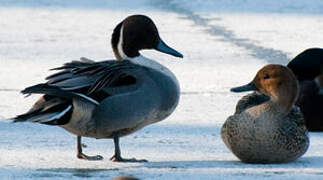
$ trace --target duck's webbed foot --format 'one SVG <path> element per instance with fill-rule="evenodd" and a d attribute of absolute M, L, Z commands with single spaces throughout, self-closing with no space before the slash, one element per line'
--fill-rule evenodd
<path fill-rule="evenodd" d="M 129 159 L 125 159 L 121 157 L 121 153 L 119 145 L 119 138 L 120 137 L 116 136 L 114 137 L 115 153 L 110 159 L 111 161 L 116 162 L 148 162 L 147 160 L 143 159 L 138 160 L 134 158 Z"/>
<path fill-rule="evenodd" d="M 148 160 L 144 159 L 137 159 L 133 158 L 127 159 L 120 157 L 122 156 L 113 155 L 110 159 L 111 161 L 116 162 L 135 162 L 133 163 L 138 162 L 148 162 Z"/>
<path fill-rule="evenodd" d="M 101 160 L 105 159 L 103 157 L 99 155 L 93 156 L 89 156 L 82 153 L 82 146 L 85 147 L 87 146 L 81 143 L 81 136 L 77 136 L 77 158 L 86 160 L 95 161 Z"/>
<path fill-rule="evenodd" d="M 93 161 L 103 160 L 104 159 L 101 155 L 91 156 L 86 155 L 82 153 L 78 153 L 77 156 L 77 158 L 86 160 Z"/>

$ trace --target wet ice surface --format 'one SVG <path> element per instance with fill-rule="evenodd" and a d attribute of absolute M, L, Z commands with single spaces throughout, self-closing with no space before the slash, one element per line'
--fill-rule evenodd
<path fill-rule="evenodd" d="M 2 119 L 12 117 L 27 110 L 39 96 L 24 98 L 18 91 L 29 85 L 42 82 L 45 77 L 51 73 L 48 69 L 59 66 L 64 62 L 84 56 L 90 58 L 100 60 L 114 58 L 109 42 L 110 36 L 115 25 L 128 15 L 141 13 L 150 16 L 156 24 L 163 39 L 172 47 L 184 54 L 184 59 L 180 59 L 152 51 L 144 51 L 143 55 L 156 60 L 170 68 L 177 76 L 181 85 L 182 94 L 179 106 L 171 116 L 162 122 L 147 127 L 131 135 L 121 139 L 122 156 L 148 159 L 149 163 L 115 163 L 108 161 L 113 152 L 113 142 L 109 140 L 100 140 L 84 138 L 84 142 L 88 147 L 83 151 L 90 155 L 104 155 L 105 160 L 88 162 L 76 159 L 76 137 L 57 127 L 26 123 L 12 124 L 4 120 L 0 121 L 0 179 L 107 179 L 121 175 L 130 175 L 145 179 L 271 179 L 321 179 L 323 170 L 322 155 L 323 142 L 321 133 L 310 133 L 311 145 L 307 153 L 295 162 L 277 165 L 249 165 L 239 162 L 224 145 L 220 137 L 220 129 L 227 116 L 233 113 L 237 100 L 245 94 L 233 94 L 229 92 L 230 87 L 248 83 L 259 68 L 268 63 L 286 63 L 299 52 L 309 47 L 319 46 L 321 37 L 319 31 L 323 28 L 322 13 L 322 2 L 312 0 L 304 2 L 296 0 L 293 6 L 289 5 L 291 1 L 273 1 L 264 5 L 255 4 L 255 0 L 249 0 L 240 5 L 235 1 L 187 1 L 183 0 L 167 1 L 123 1 L 118 3 L 110 1 L 73 0 L 68 2 L 60 0 L 50 1 L 43 0 L 23 1 L 13 1 L 5 0 L 0 2 L 0 31 L 0 110 Z"/>

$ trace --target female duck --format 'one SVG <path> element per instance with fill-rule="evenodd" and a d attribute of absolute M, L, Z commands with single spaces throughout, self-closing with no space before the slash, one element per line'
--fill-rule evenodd
<path fill-rule="evenodd" d="M 46 83 L 29 87 L 21 92 L 25 94 L 33 94 L 37 93 L 44 94 L 27 113 L 17 116 L 14 121 L 19 122 L 29 121 L 52 125 L 58 125 L 77 136 L 77 157 L 82 159 L 93 160 L 101 160 L 102 156 L 88 156 L 82 153 L 81 136 L 96 138 L 113 138 L 115 147 L 115 153 L 111 160 L 116 161 L 131 162 L 144 161 L 146 160 L 126 159 L 122 158 L 119 145 L 119 138 L 134 132 L 150 124 L 158 122 L 166 118 L 173 112 L 177 105 L 179 100 L 179 87 L 177 79 L 169 69 L 154 61 L 143 57 L 139 54 L 139 50 L 146 49 L 154 49 L 178 57 L 183 57 L 182 54 L 167 46 L 160 38 L 156 27 L 152 20 L 146 16 L 140 15 L 136 15 L 128 17 L 116 26 L 112 35 L 112 44 L 113 50 L 118 61 L 103 61 L 99 62 L 89 61 L 74 61 L 55 69 L 60 71 L 48 77 Z"/>
<path fill-rule="evenodd" d="M 252 82 L 244 86 L 233 88 L 230 91 L 237 92 L 255 90 L 264 95 L 258 101 L 254 101 L 254 105 L 243 106 L 245 109 L 238 111 L 227 119 L 222 128 L 221 132 L 222 138 L 227 147 L 242 161 L 248 163 L 280 163 L 294 161 L 305 153 L 309 145 L 309 140 L 304 122 L 303 117 L 299 110 L 293 106 L 297 98 L 299 90 L 297 79 L 288 68 L 280 65 L 267 65 L 260 70 Z M 247 96 L 243 101 L 248 98 Z"/>
<path fill-rule="evenodd" d="M 322 108 L 323 104 L 323 70 L 322 72 L 323 64 L 323 49 L 317 48 L 311 48 L 304 51 L 298 55 L 292 60 L 288 63 L 287 67 L 291 69 L 296 76 L 299 81 L 300 87 L 300 94 L 296 104 L 301 110 L 304 115 L 305 122 L 307 127 L 309 131 L 323 131 L 323 112 Z"/>

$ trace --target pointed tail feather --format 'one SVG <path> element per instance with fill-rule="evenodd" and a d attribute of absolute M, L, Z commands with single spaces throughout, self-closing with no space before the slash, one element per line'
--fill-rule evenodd
<path fill-rule="evenodd" d="M 54 86 L 51 86 L 47 84 L 39 84 L 32 86 L 25 89 L 21 91 L 21 93 L 26 94 L 45 94 L 70 100 L 70 99 L 74 98 L 97 105 L 99 104 L 97 101 L 89 97 L 82 94 L 76 93 L 69 91 L 63 90 L 58 87 Z"/>
<path fill-rule="evenodd" d="M 41 111 L 40 110 L 33 112 L 20 115 L 19 115 L 12 119 L 14 123 L 19 122 L 29 122 L 40 123 L 50 125 L 63 125 L 68 123 L 69 122 L 72 111 L 72 105 L 68 105 L 66 108 L 60 111 L 55 111 L 51 110 Z"/>
<path fill-rule="evenodd" d="M 45 124 L 52 125 L 63 125 L 68 123 L 71 117 L 73 110 L 73 98 L 84 102 L 85 103 L 90 103 L 96 105 L 100 104 L 97 101 L 85 95 L 77 93 L 71 91 L 63 90 L 58 87 L 45 84 L 38 84 L 27 88 L 21 91 L 24 94 L 46 94 L 42 98 L 37 101 L 34 105 L 27 113 L 19 115 L 13 118 L 13 122 L 32 122 Z"/>

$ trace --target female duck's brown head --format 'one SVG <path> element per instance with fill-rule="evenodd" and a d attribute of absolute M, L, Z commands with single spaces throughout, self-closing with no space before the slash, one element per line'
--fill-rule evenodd
<path fill-rule="evenodd" d="M 139 51 L 143 49 L 154 49 L 158 51 L 178 57 L 183 57 L 183 55 L 175 50 L 171 48 L 163 42 L 159 35 L 157 28 L 154 23 L 149 17 L 142 15 L 133 15 L 128 17 L 116 26 L 113 32 L 111 42 L 113 50 L 117 60 L 122 60 L 128 58 L 126 57 L 133 58 L 139 56 Z"/>
<path fill-rule="evenodd" d="M 232 92 L 239 92 L 255 90 L 263 94 L 270 96 L 271 100 L 281 105 L 282 108 L 284 108 L 284 111 L 289 111 L 294 103 L 295 103 L 298 96 L 299 91 L 299 87 L 298 82 L 295 76 L 292 71 L 288 68 L 281 65 L 271 64 L 265 66 L 259 70 L 252 82 L 248 84 L 243 86 L 237 87 L 231 89 Z"/>

